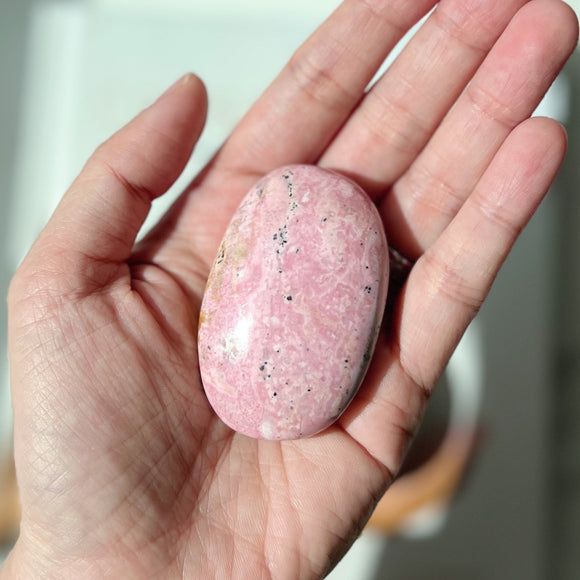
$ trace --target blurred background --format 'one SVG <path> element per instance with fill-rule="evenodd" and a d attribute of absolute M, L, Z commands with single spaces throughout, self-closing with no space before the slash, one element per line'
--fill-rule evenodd
<path fill-rule="evenodd" d="M 499 276 L 485 306 L 458 349 L 432 401 L 427 418 L 408 459 L 404 476 L 388 494 L 360 539 L 334 573 L 332 579 L 548 579 L 580 579 L 580 277 L 580 201 L 577 191 L 580 180 L 580 58 L 576 53 L 537 111 L 560 119 L 568 129 L 571 144 L 567 160 L 553 190 L 517 244 Z M 11 276 L 58 201 L 93 149 L 188 70 L 197 73 L 207 84 L 210 102 L 208 124 L 193 158 L 171 193 L 155 204 L 149 224 L 159 217 L 185 183 L 205 164 L 241 116 L 278 71 L 293 51 L 338 4 L 337 0 L 29 0 L 0 0 L 0 305 L 0 554 L 6 554 L 17 534 L 18 508 L 11 466 L 11 409 L 8 385 L 5 294 Z M 579 12 L 580 0 L 569 3 Z"/>

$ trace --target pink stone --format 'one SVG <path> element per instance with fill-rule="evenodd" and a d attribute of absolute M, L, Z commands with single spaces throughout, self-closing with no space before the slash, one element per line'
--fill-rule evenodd
<path fill-rule="evenodd" d="M 271 172 L 251 189 L 239 206 L 226 232 L 210 274 L 201 308 L 199 332 L 199 361 L 205 392 L 216 414 L 234 430 L 255 438 L 272 439 L 294 439 L 312 435 L 331 425 L 344 410 L 358 389 L 365 374 L 376 343 L 385 305 L 388 279 L 388 251 L 383 226 L 375 205 L 358 185 L 336 173 L 313 166 L 293 165 Z"/>

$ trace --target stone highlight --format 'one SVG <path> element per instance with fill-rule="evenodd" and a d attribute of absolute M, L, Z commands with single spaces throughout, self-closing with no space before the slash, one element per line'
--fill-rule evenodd
<path fill-rule="evenodd" d="M 331 425 L 349 404 L 364 378 L 375 346 L 383 315 L 388 285 L 388 250 L 382 223 L 375 205 L 358 185 L 337 173 L 309 165 L 291 165 L 272 172 L 255 185 L 241 202 L 226 231 L 210 273 L 201 308 L 198 338 L 200 371 L 206 395 L 216 414 L 231 428 L 250 437 L 275 440 L 309 437 Z"/>

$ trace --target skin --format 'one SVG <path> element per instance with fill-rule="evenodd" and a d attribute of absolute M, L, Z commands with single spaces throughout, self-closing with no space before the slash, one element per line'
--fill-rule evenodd
<path fill-rule="evenodd" d="M 17 472 L 22 504 L 22 532 L 0 578 L 317 578 L 327 572 L 354 541 L 379 498 L 393 480 L 434 385 L 463 332 L 480 307 L 507 253 L 551 185 L 565 154 L 566 136 L 561 126 L 550 119 L 528 118 L 576 45 L 578 29 L 573 11 L 558 0 L 443 0 L 393 66 L 368 93 L 366 85 L 403 32 L 432 7 L 432 0 L 346 0 L 299 50 L 241 122 L 213 160 L 149 236 L 136 247 L 135 240 L 153 199 L 163 194 L 182 171 L 201 132 L 206 114 L 206 96 L 201 80 L 189 74 L 99 148 L 84 167 L 14 277 L 9 294 L 9 334 Z M 197 318 L 206 277 L 228 220 L 241 198 L 259 177 L 282 164 L 318 163 L 355 178 L 374 197 L 381 210 L 390 244 L 417 261 L 386 320 L 370 370 L 354 402 L 333 427 L 312 438 L 279 443 L 253 440 L 232 432 L 214 415 L 205 398 L 198 374 L 196 347 Z"/>

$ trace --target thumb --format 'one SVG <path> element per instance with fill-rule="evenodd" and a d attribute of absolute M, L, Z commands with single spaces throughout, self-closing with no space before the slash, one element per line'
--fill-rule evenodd
<path fill-rule="evenodd" d="M 96 150 L 63 198 L 29 254 L 28 261 L 33 262 L 36 275 L 47 267 L 53 277 L 65 276 L 76 292 L 85 293 L 103 285 L 112 276 L 110 268 L 116 269 L 129 258 L 137 235 L 147 216 L 153 200 L 167 191 L 183 170 L 203 129 L 207 110 L 207 99 L 204 85 L 194 74 L 187 74 L 166 91 L 160 98 L 104 143 Z M 108 276 L 102 270 L 109 267 Z"/>

